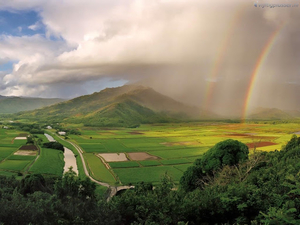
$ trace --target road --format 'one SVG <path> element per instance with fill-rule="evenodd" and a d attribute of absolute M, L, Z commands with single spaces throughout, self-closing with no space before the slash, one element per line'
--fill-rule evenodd
<path fill-rule="evenodd" d="M 64 139 L 56 134 L 51 132 L 52 135 L 55 135 L 60 139 L 67 142 L 73 146 L 77 151 L 79 154 L 80 155 L 83 166 L 84 171 L 85 175 L 91 179 L 94 182 L 102 186 L 104 186 L 110 189 L 110 193 L 108 198 L 107 199 L 108 202 L 117 192 L 121 190 L 134 188 L 134 186 L 112 186 L 107 183 L 99 181 L 95 179 L 91 176 L 90 175 L 87 169 L 87 168 L 83 155 L 83 150 L 76 144 L 70 141 Z"/>

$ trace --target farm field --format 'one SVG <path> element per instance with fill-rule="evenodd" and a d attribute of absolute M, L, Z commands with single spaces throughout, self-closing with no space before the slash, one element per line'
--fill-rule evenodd
<path fill-rule="evenodd" d="M 279 150 L 289 141 L 293 134 L 299 132 L 300 128 L 298 123 L 266 124 L 249 124 L 217 123 L 202 123 L 188 123 L 144 125 L 138 128 L 102 128 L 80 127 L 81 135 L 69 135 L 68 140 L 82 147 L 84 158 L 91 176 L 100 181 L 106 182 L 112 185 L 121 185 L 134 184 L 141 181 L 159 183 L 162 176 L 166 171 L 177 184 L 184 171 L 198 158 L 218 142 L 228 139 L 233 139 L 241 141 L 249 147 L 250 153 L 255 149 L 265 151 Z M 0 129 L 0 175 L 17 175 L 21 172 L 38 173 L 61 176 L 63 172 L 64 160 L 62 152 L 51 149 L 41 148 L 40 155 L 34 163 L 38 152 L 37 146 L 27 144 L 24 138 L 29 134 L 16 130 Z M 57 140 L 77 154 L 77 150 L 69 143 L 54 136 Z M 76 157 L 79 168 L 79 174 L 81 178 L 85 177 L 80 157 Z M 38 134 L 42 142 L 47 142 L 46 136 Z"/>
<path fill-rule="evenodd" d="M 34 173 L 44 174 L 62 176 L 63 174 L 64 163 L 64 159 L 63 152 L 58 150 L 53 149 L 41 148 L 41 153 L 38 159 L 37 160 L 30 169 L 29 172 Z"/>
<path fill-rule="evenodd" d="M 33 163 L 37 155 L 37 150 L 36 146 L 32 145 L 26 145 L 27 139 L 28 134 L 21 131 L 16 130 L 0 129 L 0 175 L 4 175 L 9 176 L 14 175 L 16 176 L 21 173 L 25 172 L 29 165 Z"/>
<path fill-rule="evenodd" d="M 79 135 L 69 135 L 70 140 L 80 146 L 85 153 L 83 154 L 87 163 L 90 171 L 94 178 L 110 183 L 118 182 L 121 184 L 134 184 L 140 181 L 151 182 L 155 183 L 159 182 L 162 175 L 167 172 L 173 179 L 177 183 L 185 170 L 198 158 L 210 148 L 219 142 L 228 139 L 233 139 L 238 140 L 248 145 L 250 153 L 255 150 L 267 151 L 280 150 L 290 139 L 294 133 L 300 131 L 300 127 L 298 123 L 265 124 L 254 124 L 216 123 L 199 123 L 179 123 L 175 124 L 143 125 L 138 128 L 97 128 L 81 127 L 77 129 L 83 134 Z M 110 158 L 105 164 L 96 155 L 110 152 L 112 157 L 116 156 L 116 160 Z M 119 155 L 124 153 L 127 159 L 120 160 Z"/>

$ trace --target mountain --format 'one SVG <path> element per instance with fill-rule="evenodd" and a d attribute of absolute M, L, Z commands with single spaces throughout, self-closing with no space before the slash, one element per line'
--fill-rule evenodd
<path fill-rule="evenodd" d="M 63 121 L 75 123 L 84 123 L 85 125 L 110 126 L 134 126 L 141 123 L 151 123 L 177 121 L 184 119 L 207 118 L 210 114 L 209 112 L 203 111 L 196 107 L 186 105 L 166 96 L 161 94 L 150 88 L 138 85 L 125 85 L 125 86 L 114 88 L 107 88 L 99 92 L 96 92 L 90 95 L 82 96 L 41 109 L 18 114 L 22 118 L 35 118 L 59 121 Z"/>
<path fill-rule="evenodd" d="M 286 112 L 290 115 L 294 117 L 296 117 L 300 118 L 300 111 L 298 110 L 285 110 L 285 112 Z"/>
<path fill-rule="evenodd" d="M 53 98 L 49 99 L 45 98 L 36 98 L 20 97 L 0 96 L 0 114 L 3 113 L 16 113 L 21 111 L 25 111 L 32 110 L 40 108 L 58 103 L 64 101 L 63 99 Z"/>
<path fill-rule="evenodd" d="M 253 111 L 251 115 L 250 114 L 249 119 L 262 120 L 275 120 L 282 119 L 286 120 L 290 119 L 294 119 L 294 116 L 293 116 L 287 112 L 284 111 L 276 108 L 257 108 L 257 109 Z"/>
<path fill-rule="evenodd" d="M 3 99 L 8 98 L 5 96 L 0 95 L 0 100 Z"/>

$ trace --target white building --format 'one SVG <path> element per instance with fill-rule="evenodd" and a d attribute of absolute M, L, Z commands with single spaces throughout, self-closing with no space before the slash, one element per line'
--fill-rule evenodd
<path fill-rule="evenodd" d="M 66 132 L 61 131 L 57 133 L 60 135 L 63 136 L 67 135 L 66 134 Z"/>
<path fill-rule="evenodd" d="M 52 129 L 52 127 L 50 126 L 45 127 L 48 129 Z"/>

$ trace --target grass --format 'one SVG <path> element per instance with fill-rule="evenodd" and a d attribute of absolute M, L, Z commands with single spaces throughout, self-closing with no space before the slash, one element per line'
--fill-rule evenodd
<path fill-rule="evenodd" d="M 29 170 L 29 172 L 36 173 L 47 174 L 51 174 L 59 176 L 63 176 L 64 160 L 63 152 L 58 150 L 51 149 L 45 148 L 41 148 L 41 153 L 39 157 Z"/>
<path fill-rule="evenodd" d="M 108 188 L 104 186 L 98 185 L 97 184 L 95 192 L 97 196 L 102 197 L 107 193 Z"/>
<path fill-rule="evenodd" d="M 142 181 L 147 182 L 159 182 L 166 171 L 174 180 L 179 180 L 183 173 L 179 170 L 175 168 L 172 166 L 157 166 L 155 167 L 148 167 L 136 168 L 116 169 L 114 170 L 123 184 L 135 184 Z"/>
<path fill-rule="evenodd" d="M 41 141 L 43 142 L 49 142 L 45 135 L 41 134 L 36 134 L 37 137 L 43 140 Z"/>
<path fill-rule="evenodd" d="M 187 160 L 193 163 L 194 162 L 196 161 L 194 160 L 201 158 L 201 156 L 198 156 L 194 157 L 190 157 L 186 158 Z"/>
<path fill-rule="evenodd" d="M 35 156 L 18 155 L 12 155 L 7 159 L 10 160 L 29 160 L 30 161 L 35 159 L 37 157 Z"/>
<path fill-rule="evenodd" d="M 183 172 L 187 170 L 187 168 L 193 165 L 194 164 L 181 164 L 183 165 L 179 165 L 173 166 L 177 169 L 178 169 Z"/>
<path fill-rule="evenodd" d="M 26 160 L 7 160 L 3 162 L 0 165 L 0 169 L 16 171 L 21 171 L 32 161 Z"/>
<path fill-rule="evenodd" d="M 0 148 L 0 158 L 5 158 L 9 156 L 18 149 L 13 148 L 9 148 L 5 147 L 6 148 Z"/>
<path fill-rule="evenodd" d="M 117 181 L 112 174 L 105 166 L 102 162 L 98 157 L 91 153 L 85 153 L 84 156 L 87 166 L 88 167 L 90 171 L 90 175 L 96 179 L 100 181 L 106 182 L 112 184 L 113 184 Z"/>
<path fill-rule="evenodd" d="M 135 161 L 128 161 L 124 162 L 111 162 L 108 164 L 112 167 L 110 168 L 126 168 L 135 167 L 139 167 L 140 165 Z"/>
<path fill-rule="evenodd" d="M 139 163 L 143 166 L 147 167 L 148 166 L 155 166 L 162 165 L 159 161 L 155 160 L 146 160 L 142 161 L 139 161 Z"/>
<path fill-rule="evenodd" d="M 199 156 L 206 152 L 209 148 L 207 147 L 197 147 L 195 148 L 177 149 L 173 150 L 165 151 L 167 150 L 163 150 L 148 152 L 151 154 L 159 157 L 163 159 L 167 159 L 178 158 L 194 156 Z"/>
<path fill-rule="evenodd" d="M 4 170 L 0 170 L 0 175 L 3 176 L 17 176 L 17 172 L 6 171 Z"/>
<path fill-rule="evenodd" d="M 164 160 L 160 160 L 160 162 L 164 165 L 170 165 L 183 164 L 190 163 L 190 161 L 184 158 L 180 158 L 182 159 L 174 159 Z"/>
<path fill-rule="evenodd" d="M 101 153 L 103 152 L 107 152 L 107 151 L 104 145 L 100 143 L 82 143 L 81 145 L 80 143 L 80 147 L 86 152 L 89 153 L 93 152 L 97 152 Z"/>
<path fill-rule="evenodd" d="M 105 140 L 102 142 L 105 147 L 107 151 L 108 152 L 122 152 L 130 150 L 129 148 L 125 146 L 117 139 L 107 139 L 109 140 Z"/>

